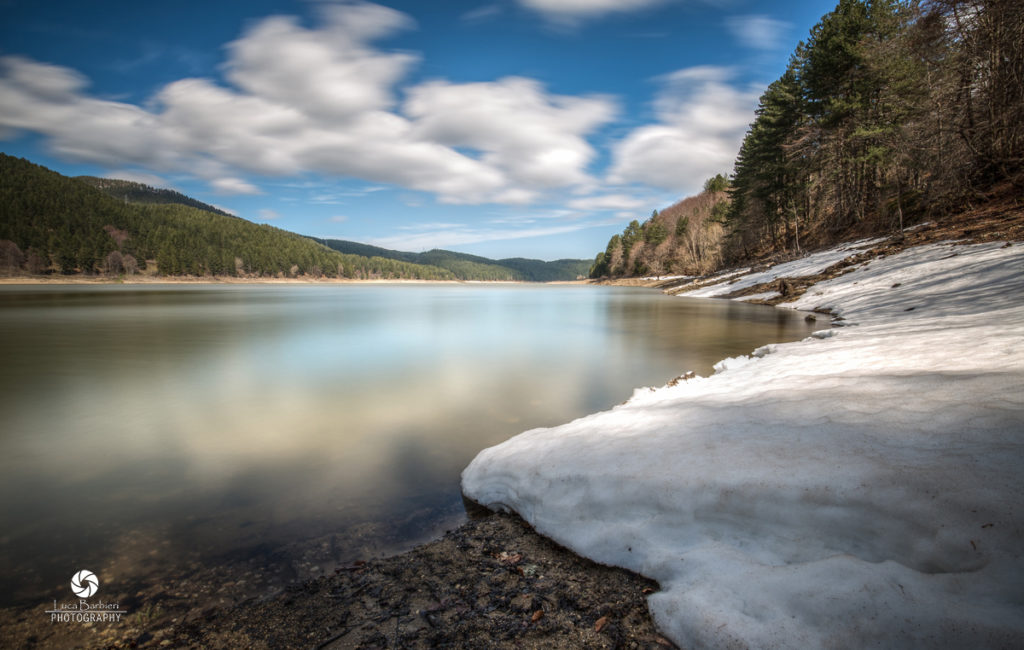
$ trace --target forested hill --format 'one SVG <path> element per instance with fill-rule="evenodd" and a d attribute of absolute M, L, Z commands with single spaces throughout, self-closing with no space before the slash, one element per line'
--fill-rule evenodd
<path fill-rule="evenodd" d="M 90 177 L 69 178 L 25 160 L 0 154 L 0 273 L 129 274 L 259 277 L 332 277 L 357 279 L 494 280 L 546 281 L 573 280 L 589 271 L 589 260 L 540 261 L 514 258 L 500 261 L 437 249 L 424 253 L 407 253 L 339 240 L 317 240 L 234 216 L 179 193 L 128 181 Z"/>
<path fill-rule="evenodd" d="M 1019 203 L 1024 190 L 1024 4 L 1017 0 L 928 0 L 901 2 L 894 0 L 841 0 L 794 50 L 786 72 L 766 89 L 735 161 L 732 177 L 711 179 L 713 189 L 625 228 L 594 261 L 593 277 L 669 273 L 696 274 L 773 255 L 789 255 L 854 236 L 897 231 L 918 221 L 935 220 L 992 201 Z"/>
<path fill-rule="evenodd" d="M 702 275 L 717 269 L 722 263 L 723 222 L 730 205 L 727 191 L 729 183 L 725 176 L 719 175 L 705 182 L 703 193 L 679 202 L 661 211 L 654 211 L 650 218 L 641 223 L 637 220 L 631 221 L 621 234 L 613 235 L 604 252 L 598 254 L 590 273 L 593 278 L 675 274 Z"/>
<path fill-rule="evenodd" d="M 142 272 L 163 275 L 266 277 L 402 278 L 436 280 L 455 280 L 455 275 L 445 269 L 378 257 L 341 254 L 306 237 L 268 226 L 179 204 L 138 204 L 116 199 L 85 182 L 62 175 L 22 159 L 0 154 L 0 271 L 8 273 L 56 273 L 115 274 Z"/>
<path fill-rule="evenodd" d="M 235 216 L 214 206 L 202 202 L 173 190 L 156 188 L 141 183 L 125 180 L 84 176 L 77 176 L 76 179 L 84 182 L 112 196 L 125 202 L 156 204 L 179 204 L 227 216 Z"/>
<path fill-rule="evenodd" d="M 543 282 L 573 280 L 586 277 L 591 264 L 590 260 L 562 259 L 546 262 L 538 260 L 522 258 L 505 258 L 497 260 L 498 265 L 516 270 L 524 275 L 529 281 Z"/>
<path fill-rule="evenodd" d="M 478 256 L 438 249 L 420 253 L 398 251 L 344 240 L 330 239 L 317 239 L 322 243 L 340 252 L 361 255 L 373 255 L 402 261 L 429 265 L 447 269 L 461 280 L 512 280 L 542 282 L 572 280 L 587 276 L 591 264 L 589 260 L 564 259 L 548 262 L 534 259 L 514 258 L 494 260 Z"/>

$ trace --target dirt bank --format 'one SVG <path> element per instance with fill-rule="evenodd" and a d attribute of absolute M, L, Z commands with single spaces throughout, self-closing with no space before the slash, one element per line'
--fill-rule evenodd
<path fill-rule="evenodd" d="M 626 571 L 595 565 L 539 536 L 517 517 L 498 514 L 466 523 L 439 539 L 401 555 L 340 568 L 332 575 L 292 588 L 266 602 L 251 602 L 214 613 L 174 628 L 168 637 L 173 645 L 213 647 L 418 648 L 491 648 L 672 647 L 655 631 L 646 608 L 645 595 L 657 589 L 657 584 Z"/>
<path fill-rule="evenodd" d="M 118 623 L 52 623 L 30 611 L 0 633 L 2 647 L 155 648 L 674 648 L 655 630 L 644 599 L 659 585 L 627 571 L 602 566 L 581 558 L 537 534 L 517 516 L 495 514 L 466 522 L 439 539 L 391 557 L 355 562 L 329 574 L 263 598 L 252 598 L 233 604 L 195 608 L 185 614 L 154 609 L 133 612 Z"/>

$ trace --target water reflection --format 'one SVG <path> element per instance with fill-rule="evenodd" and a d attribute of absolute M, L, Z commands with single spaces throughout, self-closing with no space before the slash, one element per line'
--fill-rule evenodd
<path fill-rule="evenodd" d="M 479 450 L 529 428 L 554 425 L 621 402 L 639 385 L 659 385 L 689 369 L 706 375 L 720 358 L 745 353 L 767 342 L 801 338 L 814 329 L 797 314 L 731 302 L 686 300 L 638 290 L 586 287 L 420 285 L 414 286 L 72 287 L 3 288 L 0 292 L 0 388 L 3 536 L 0 540 L 0 568 L 10 580 L 7 603 L 46 594 L 80 566 L 109 566 L 105 580 L 137 580 L 139 572 L 186 561 L 208 562 L 283 551 L 291 541 L 371 524 L 398 542 L 432 532 L 439 521 L 461 511 L 458 473 Z M 323 552 L 341 561 L 353 550 L 333 547 Z M 119 565 L 116 559 L 131 556 L 140 561 Z"/>

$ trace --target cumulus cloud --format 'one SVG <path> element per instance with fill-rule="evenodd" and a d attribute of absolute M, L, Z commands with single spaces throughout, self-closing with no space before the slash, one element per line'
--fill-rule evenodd
<path fill-rule="evenodd" d="M 740 44 L 746 47 L 768 51 L 783 49 L 788 46 L 785 38 L 792 27 L 789 23 L 761 15 L 745 15 L 726 18 L 726 26 Z"/>
<path fill-rule="evenodd" d="M 150 161 L 163 144 L 156 119 L 146 111 L 133 105 L 88 98 L 82 93 L 88 82 L 76 72 L 63 67 L 40 63 L 21 57 L 0 57 L 0 125 L 11 131 L 24 130 L 42 133 L 49 137 L 49 147 L 56 153 L 70 159 L 91 161 L 115 167 L 128 162 Z"/>
<path fill-rule="evenodd" d="M 281 104 L 256 96 L 237 93 L 202 79 L 187 79 L 169 84 L 158 93 L 156 100 L 163 110 L 159 115 L 159 126 L 165 130 L 171 149 L 188 154 L 208 156 L 227 165 L 262 174 L 275 175 L 294 174 L 302 169 L 302 163 L 297 155 L 302 146 L 301 139 L 289 139 L 293 136 L 300 136 L 310 127 L 310 120 L 298 106 Z"/>
<path fill-rule="evenodd" d="M 662 86 L 654 101 L 657 123 L 639 127 L 613 146 L 613 161 L 607 180 L 617 184 L 639 183 L 680 193 L 695 193 L 709 176 L 730 171 L 748 125 L 753 119 L 759 93 L 753 89 L 740 89 L 729 83 L 735 75 L 733 70 L 715 66 L 700 66 L 677 71 L 658 79 Z"/>
<path fill-rule="evenodd" d="M 477 151 L 482 162 L 506 172 L 514 183 L 527 187 L 551 188 L 582 184 L 592 181 L 585 171 L 595 152 L 583 136 L 615 117 L 617 107 L 610 99 L 597 97 L 550 96 L 537 81 L 518 77 L 509 77 L 494 82 L 455 84 L 441 81 L 431 82 L 410 89 L 403 111 L 415 121 L 415 132 L 418 137 L 453 147 L 460 147 Z"/>
<path fill-rule="evenodd" d="M 26 58 L 17 56 L 9 56 L 3 58 L 3 67 L 10 81 L 25 92 L 38 97 L 51 99 L 58 102 L 71 100 L 88 85 L 87 78 L 74 71 L 60 67 L 36 62 Z"/>
<path fill-rule="evenodd" d="M 241 38 L 228 45 L 227 79 L 249 94 L 286 105 L 300 105 L 306 113 L 334 120 L 344 120 L 368 111 L 388 109 L 394 100 L 392 88 L 418 59 L 410 54 L 380 52 L 367 45 L 374 40 L 413 26 L 412 20 L 404 14 L 377 4 L 328 5 L 323 10 L 324 24 L 321 29 L 311 30 L 301 27 L 294 17 L 270 17 L 258 23 Z"/>
<path fill-rule="evenodd" d="M 530 79 L 511 78 L 489 83 L 461 85 L 437 80 L 406 89 L 407 101 L 398 107 L 396 87 L 418 60 L 415 55 L 380 51 L 371 42 L 414 26 L 409 16 L 368 2 L 323 6 L 321 26 L 304 28 L 295 18 L 276 16 L 259 21 L 226 48 L 225 85 L 209 79 L 182 79 L 162 87 L 145 107 L 90 97 L 87 80 L 76 71 L 19 57 L 0 57 L 0 136 L 27 130 L 45 135 L 49 148 L 62 157 L 116 167 L 131 165 L 162 173 L 187 173 L 206 180 L 218 193 L 251 194 L 260 191 L 245 175 L 286 176 L 311 172 L 356 178 L 431 193 L 444 203 L 527 203 L 537 200 L 548 189 L 582 186 L 593 181 L 585 169 L 595 155 L 585 137 L 616 114 L 614 102 L 606 98 L 556 96 Z"/>

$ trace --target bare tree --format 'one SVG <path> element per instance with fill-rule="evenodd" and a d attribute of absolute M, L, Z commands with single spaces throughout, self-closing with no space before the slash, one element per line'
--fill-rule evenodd
<path fill-rule="evenodd" d="M 124 257 L 120 251 L 113 251 L 105 257 L 105 269 L 109 274 L 116 275 L 122 273 L 124 270 Z"/>
<path fill-rule="evenodd" d="M 118 229 L 112 225 L 104 226 L 104 230 L 115 242 L 119 250 L 121 250 L 124 242 L 131 237 L 128 231 Z"/>
<path fill-rule="evenodd" d="M 24 255 L 18 246 L 12 241 L 3 239 L 0 243 L 0 271 L 7 273 L 15 273 L 20 270 L 21 266 L 25 259 Z"/>
<path fill-rule="evenodd" d="M 31 274 L 40 274 L 48 265 L 48 261 L 41 256 L 34 250 L 30 249 L 26 257 L 24 265 L 27 272 Z"/>
<path fill-rule="evenodd" d="M 136 259 L 133 255 L 128 254 L 123 256 L 123 266 L 124 272 L 128 275 L 134 275 L 138 270 L 138 263 Z"/>

